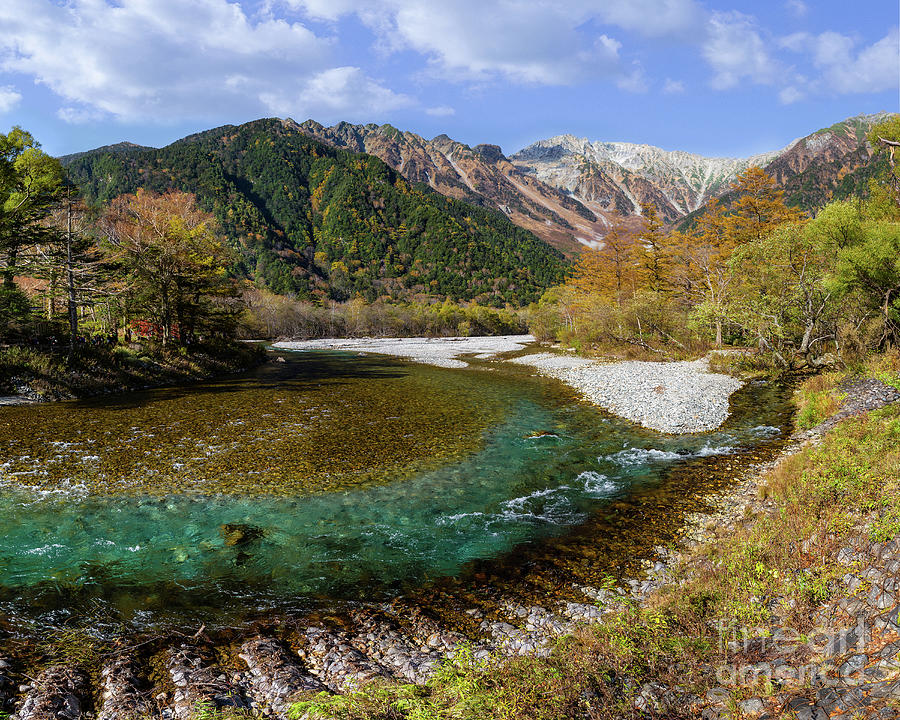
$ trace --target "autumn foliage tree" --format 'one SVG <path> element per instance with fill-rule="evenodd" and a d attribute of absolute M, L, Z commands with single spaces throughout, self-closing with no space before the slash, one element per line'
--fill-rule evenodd
<path fill-rule="evenodd" d="M 147 320 L 157 326 L 164 346 L 178 339 L 189 343 L 199 330 L 216 331 L 216 321 L 224 321 L 213 300 L 234 295 L 234 285 L 227 277 L 227 269 L 232 260 L 231 252 L 216 235 L 213 217 L 199 208 L 193 195 L 180 192 L 171 192 L 161 195 L 139 190 L 136 194 L 119 197 L 112 202 L 106 220 L 108 232 L 110 260 L 122 270 L 118 294 L 123 300 L 123 310 L 134 317 Z"/>
<path fill-rule="evenodd" d="M 635 239 L 633 233 L 626 228 L 621 218 L 616 217 L 599 247 L 585 249 L 578 258 L 569 276 L 569 284 L 582 293 L 594 295 L 620 305 L 627 291 L 633 287 L 635 268 Z"/>
<path fill-rule="evenodd" d="M 814 346 L 835 335 L 832 327 L 822 334 L 833 295 L 823 288 L 824 270 L 817 265 L 827 253 L 823 246 L 802 230 L 802 214 L 786 205 L 783 193 L 763 170 L 753 167 L 741 174 L 731 186 L 736 198 L 729 206 L 713 198 L 689 230 L 681 232 L 665 227 L 651 203 L 642 207 L 641 226 L 629 233 L 622 223 L 615 223 L 600 247 L 583 251 L 567 281 L 568 295 L 576 299 L 568 305 L 565 327 L 571 329 L 571 342 L 596 340 L 637 345 L 657 353 L 667 344 L 682 351 L 712 341 L 719 347 L 724 343 L 726 327 L 734 338 L 752 339 L 771 350 L 780 349 L 785 356 L 794 345 L 805 355 Z"/>
<path fill-rule="evenodd" d="M 669 289 L 672 283 L 671 267 L 672 253 L 672 243 L 671 236 L 665 232 L 662 221 L 658 216 L 655 205 L 651 204 L 642 205 L 643 228 L 638 239 L 636 247 L 637 269 L 644 287 L 652 292 L 659 293 Z"/>
<path fill-rule="evenodd" d="M 800 210 L 786 206 L 784 195 L 784 191 L 777 187 L 774 179 L 760 167 L 750 167 L 740 175 L 732 185 L 732 189 L 737 195 L 737 199 L 730 208 L 729 213 L 730 226 L 728 232 L 734 245 L 762 239 L 780 225 L 799 220 L 803 214 Z"/>

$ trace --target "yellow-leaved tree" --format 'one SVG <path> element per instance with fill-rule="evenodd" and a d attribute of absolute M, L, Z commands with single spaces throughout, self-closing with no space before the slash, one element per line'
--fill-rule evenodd
<path fill-rule="evenodd" d="M 119 267 L 123 278 L 119 288 L 119 296 L 123 301 L 123 311 L 132 317 L 152 323 L 164 346 L 174 341 L 191 342 L 199 330 L 216 333 L 228 330 L 229 318 L 212 300 L 236 295 L 234 286 L 227 276 L 227 269 L 233 261 L 233 252 L 216 236 L 214 218 L 199 207 L 193 194 L 172 191 L 161 195 L 139 189 L 136 194 L 121 196 L 112 202 L 106 219 L 109 241 L 107 249 L 110 261 Z"/>

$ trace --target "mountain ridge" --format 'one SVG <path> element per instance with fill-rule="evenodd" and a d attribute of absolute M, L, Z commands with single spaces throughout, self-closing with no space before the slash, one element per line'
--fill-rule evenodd
<path fill-rule="evenodd" d="M 865 191 L 872 151 L 865 138 L 868 128 L 893 114 L 882 112 L 854 116 L 799 138 L 780 149 L 743 158 L 710 157 L 681 150 L 667 150 L 648 144 L 595 140 L 564 133 L 531 144 L 507 157 L 499 146 L 487 143 L 469 146 L 442 133 L 431 139 L 387 124 L 341 122 L 329 127 L 312 120 L 269 119 L 287 130 L 307 135 L 331 147 L 376 156 L 412 183 L 423 183 L 447 197 L 503 213 L 513 222 L 571 257 L 584 246 L 599 246 L 614 221 L 637 226 L 643 204 L 654 203 L 661 218 L 669 224 L 680 224 L 698 212 L 713 197 L 728 197 L 731 182 L 750 165 L 762 166 L 785 191 L 788 203 L 812 211 L 834 197 L 842 197 Z M 197 133 L 175 142 L 200 141 L 220 128 Z M 109 146 L 110 152 L 126 152 L 127 143 Z"/>
<path fill-rule="evenodd" d="M 328 128 L 312 120 L 300 123 L 287 119 L 301 130 L 333 146 L 374 154 L 412 180 L 426 183 L 444 195 L 500 209 L 515 222 L 571 256 L 583 246 L 597 246 L 603 239 L 611 223 L 624 217 L 626 224 L 636 224 L 642 204 L 653 203 L 662 219 L 674 225 L 698 211 L 710 198 L 728 194 L 731 182 L 743 171 L 754 164 L 764 167 L 787 190 L 788 202 L 811 210 L 835 195 L 859 191 L 864 185 L 865 173 L 859 173 L 871 155 L 863 131 L 891 113 L 855 116 L 796 139 L 780 149 L 743 158 L 709 157 L 680 150 L 667 150 L 646 144 L 600 141 L 564 134 L 536 142 L 506 157 L 498 145 L 481 144 L 471 147 L 442 134 L 431 139 L 387 125 L 339 123 Z"/>
<path fill-rule="evenodd" d="M 828 163 L 836 160 L 835 153 L 827 152 L 837 143 L 842 155 L 848 155 L 865 143 L 865 133 L 860 131 L 891 115 L 884 112 L 869 115 L 858 115 L 794 140 L 780 149 L 745 157 L 711 157 L 679 150 L 666 150 L 652 145 L 622 142 L 594 141 L 567 133 L 535 142 L 510 156 L 510 160 L 523 172 L 531 174 L 550 185 L 566 190 L 578 199 L 616 208 L 620 212 L 627 207 L 620 195 L 624 195 L 631 203 L 629 214 L 639 214 L 641 202 L 654 202 L 660 214 L 671 223 L 696 211 L 712 197 L 725 192 L 737 175 L 753 165 L 773 170 L 777 182 L 784 185 L 791 175 L 804 171 L 815 156 L 823 155 Z M 779 160 L 793 152 L 798 162 L 777 164 Z M 806 152 L 805 160 L 799 160 L 803 153 L 796 150 L 801 144 Z M 651 182 L 657 192 L 648 189 L 645 182 Z M 605 194 L 595 192 L 598 186 L 605 189 Z M 853 137 L 852 145 L 841 141 Z"/>
<path fill-rule="evenodd" d="M 330 146 L 277 119 L 261 119 L 238 126 L 228 125 L 194 134 L 159 149 L 120 146 L 60 158 L 88 200 L 103 203 L 141 188 L 156 192 L 177 190 L 195 193 L 201 206 L 215 215 L 222 230 L 242 259 L 236 271 L 279 293 L 338 300 L 361 296 L 370 301 L 383 297 L 397 300 L 426 297 L 472 300 L 495 305 L 528 303 L 563 277 L 563 255 L 495 210 L 448 198 L 422 184 L 411 183 L 377 157 Z"/>

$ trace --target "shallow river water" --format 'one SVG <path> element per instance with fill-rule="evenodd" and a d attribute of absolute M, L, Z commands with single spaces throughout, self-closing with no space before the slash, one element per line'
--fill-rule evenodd
<path fill-rule="evenodd" d="M 0 610 L 6 625 L 53 626 L 88 619 L 96 626 L 143 628 L 205 616 L 232 623 L 271 610 L 303 610 L 345 600 L 384 598 L 430 581 L 484 573 L 486 567 L 513 577 L 538 561 L 521 553 L 549 548 L 555 557 L 576 546 L 606 573 L 617 554 L 634 554 L 639 534 L 652 546 L 667 508 L 706 488 L 711 469 L 750 456 L 782 436 L 789 421 L 787 389 L 774 385 L 751 385 L 733 396 L 731 420 L 720 431 L 692 436 L 666 436 L 646 431 L 577 401 L 564 386 L 505 363 L 486 362 L 467 370 L 447 370 L 380 357 L 333 353 L 283 353 L 286 362 L 270 363 L 252 374 L 186 388 L 150 390 L 121 397 L 0 409 Z"/>

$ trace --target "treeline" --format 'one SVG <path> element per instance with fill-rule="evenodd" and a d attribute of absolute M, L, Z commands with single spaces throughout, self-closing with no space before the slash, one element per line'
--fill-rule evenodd
<path fill-rule="evenodd" d="M 83 199 L 59 162 L 43 153 L 32 136 L 17 127 L 9 135 L 0 135 L 3 150 L 0 252 L 3 276 L 0 299 L 0 341 L 71 353 L 84 346 L 101 348 L 129 342 L 147 350 L 181 348 L 240 337 L 303 338 L 330 336 L 433 336 L 525 333 L 522 311 L 435 299 L 407 302 L 367 301 L 361 293 L 341 301 L 321 296 L 314 302 L 256 287 L 242 273 L 242 256 L 226 239 L 228 230 L 189 193 L 173 190 L 159 193 L 141 188 L 90 204 Z"/>
<path fill-rule="evenodd" d="M 81 200 L 57 160 L 46 155 L 31 135 L 19 127 L 0 137 L 0 337 L 2 341 L 51 346 L 112 345 L 121 340 L 140 339 L 163 347 L 191 345 L 201 341 L 233 338 L 240 309 L 238 284 L 228 273 L 238 259 L 222 239 L 212 215 L 200 209 L 192 195 L 175 191 L 162 195 L 143 191 L 118 197 L 103 207 L 90 207 Z"/>
<path fill-rule="evenodd" d="M 526 313 L 522 310 L 492 308 L 473 304 L 457 304 L 448 300 L 438 303 L 425 303 L 419 302 L 395 304 L 381 302 L 367 303 L 360 298 L 344 303 L 333 302 L 320 305 L 274 294 L 263 290 L 254 289 L 244 293 L 246 308 L 241 324 L 241 332 L 248 337 L 306 339 L 330 337 L 346 337 L 463 336 L 520 334 L 527 331 Z"/>
<path fill-rule="evenodd" d="M 566 264 L 560 253 L 509 221 L 502 213 L 443 197 L 423 184 L 411 184 L 376 157 L 333 148 L 278 120 L 260 120 L 237 127 L 228 126 L 186 138 L 162 149 L 131 147 L 100 150 L 63 159 L 67 170 L 91 203 L 103 204 L 141 189 L 160 194 L 175 190 L 195 194 L 201 207 L 214 215 L 237 255 L 236 272 L 274 293 L 293 296 L 318 303 L 341 302 L 360 297 L 367 301 L 402 302 L 419 299 L 465 301 L 500 307 L 527 304 L 564 278 Z"/>
<path fill-rule="evenodd" d="M 783 193 L 761 169 L 751 168 L 735 181 L 729 208 L 713 200 L 689 230 L 665 230 L 651 205 L 643 209 L 643 225 L 637 232 L 615 223 L 600 249 L 585 251 L 563 285 L 552 288 L 531 309 L 531 329 L 542 338 L 556 338 L 584 348 L 632 346 L 650 354 L 692 354 L 715 345 L 752 345 L 782 368 L 798 368 L 827 362 L 830 355 L 854 356 L 896 345 L 900 339 L 900 184 L 892 153 L 900 144 L 900 119 L 895 117 L 874 127 L 868 139 L 876 150 L 875 162 L 884 168 L 870 183 L 868 197 L 829 203 L 812 217 L 786 205 Z"/>

